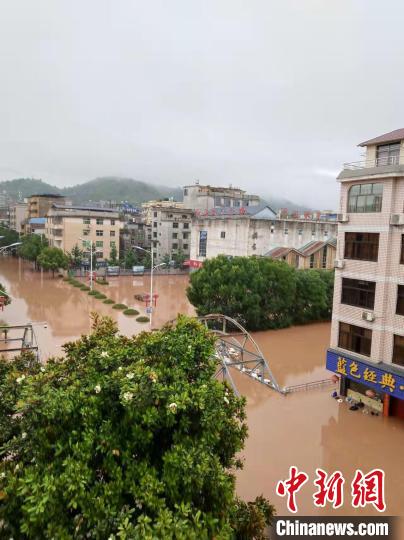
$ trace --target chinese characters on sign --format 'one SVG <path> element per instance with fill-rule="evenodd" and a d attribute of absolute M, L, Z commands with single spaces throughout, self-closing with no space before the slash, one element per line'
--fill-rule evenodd
<path fill-rule="evenodd" d="M 213 208 L 209 210 L 205 210 L 203 211 L 199 210 L 195 210 L 195 216 L 200 217 L 214 216 L 227 215 L 244 215 L 248 212 L 245 207 L 227 207 L 223 208 Z"/>
<path fill-rule="evenodd" d="M 362 508 L 369 504 L 374 506 L 379 512 L 383 512 L 386 508 L 384 490 L 384 485 L 385 475 L 383 470 L 375 469 L 365 475 L 361 470 L 357 470 L 354 478 L 351 484 L 351 491 L 352 499 L 351 503 L 354 508 Z M 313 501 L 315 506 L 324 508 L 327 503 L 331 504 L 333 509 L 337 509 L 343 505 L 344 497 L 343 487 L 345 483 L 345 479 L 340 471 L 336 471 L 329 475 L 323 470 L 319 468 L 316 471 L 316 477 L 314 484 L 318 489 L 313 495 Z M 296 513 L 298 509 L 296 499 L 296 495 L 303 486 L 309 480 L 309 476 L 304 472 L 299 472 L 296 466 L 292 466 L 289 470 L 289 478 L 279 481 L 276 488 L 276 493 L 282 497 L 287 497 L 287 507 L 290 512 Z"/>
<path fill-rule="evenodd" d="M 346 356 L 342 356 L 330 349 L 327 353 L 327 369 L 341 375 L 353 380 L 359 381 L 379 392 L 383 392 L 402 399 L 404 398 L 404 377 L 402 376 L 385 371 L 376 366 L 371 366 L 365 363 Z"/>

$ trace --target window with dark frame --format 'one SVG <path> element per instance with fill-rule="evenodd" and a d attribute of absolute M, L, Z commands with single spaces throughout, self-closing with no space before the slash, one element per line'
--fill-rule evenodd
<path fill-rule="evenodd" d="M 315 261 L 315 257 L 314 254 L 312 254 L 310 255 L 309 264 L 310 268 L 314 268 Z"/>
<path fill-rule="evenodd" d="M 376 165 L 378 166 L 395 165 L 399 163 L 400 143 L 385 144 L 383 145 L 378 145 L 376 151 Z"/>
<path fill-rule="evenodd" d="M 322 251 L 322 267 L 324 270 L 327 266 L 327 256 L 328 250 L 327 245 L 325 245 Z"/>
<path fill-rule="evenodd" d="M 396 335 L 394 335 L 393 349 L 393 353 L 392 362 L 397 365 L 404 366 L 404 336 Z"/>
<path fill-rule="evenodd" d="M 350 187 L 348 198 L 348 207 L 347 209 L 348 213 L 370 213 L 381 212 L 382 207 L 383 189 L 383 184 L 379 183 L 369 183 L 367 184 L 357 184 Z"/>
<path fill-rule="evenodd" d="M 341 303 L 353 306 L 360 307 L 372 310 L 374 309 L 375 296 L 376 282 L 368 281 L 346 278 L 342 278 L 342 286 Z"/>
<path fill-rule="evenodd" d="M 404 315 L 404 285 L 398 285 L 397 297 L 396 314 L 400 315 Z"/>
<path fill-rule="evenodd" d="M 338 346 L 342 348 L 362 355 L 369 356 L 371 351 L 372 331 L 368 329 L 341 322 L 339 324 L 339 335 Z"/>
<path fill-rule="evenodd" d="M 221 239 L 224 239 L 226 237 L 226 233 L 225 231 L 221 231 L 220 235 Z"/>
<path fill-rule="evenodd" d="M 206 257 L 207 249 L 207 231 L 200 231 L 199 234 L 199 256 L 204 257 Z"/>
<path fill-rule="evenodd" d="M 363 260 L 377 262 L 378 258 L 379 238 L 379 233 L 345 232 L 345 247 L 344 258 L 354 260 Z"/>
<path fill-rule="evenodd" d="M 178 222 L 173 222 L 173 228 L 176 228 L 177 230 L 178 226 Z"/>

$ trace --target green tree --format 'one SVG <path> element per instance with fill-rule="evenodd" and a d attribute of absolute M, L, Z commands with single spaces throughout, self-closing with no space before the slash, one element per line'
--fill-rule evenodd
<path fill-rule="evenodd" d="M 31 538 L 155 539 L 246 539 L 252 530 L 256 538 L 263 538 L 263 528 L 272 518 L 275 510 L 261 496 L 247 506 L 236 498 L 234 470 L 242 465 L 235 455 L 242 450 L 246 434 L 244 399 L 236 397 L 229 387 L 215 378 L 214 343 L 212 335 L 195 320 L 181 317 L 176 324 L 152 333 L 143 333 L 132 338 L 116 335 L 116 324 L 109 318 L 100 319 L 96 316 L 93 333 L 65 346 L 65 357 L 51 360 L 43 367 L 22 358 L 12 361 L 0 361 L 0 453 L 7 458 L 0 461 L 0 537 Z"/>
<path fill-rule="evenodd" d="M 0 284 L 0 296 L 5 297 L 5 300 L 4 305 L 8 305 L 11 303 L 11 299 L 8 293 L 7 292 L 6 288 L 1 282 Z"/>
<path fill-rule="evenodd" d="M 0 247 L 7 246 L 20 241 L 19 236 L 19 234 L 15 231 L 7 227 L 1 226 L 0 227 Z"/>
<path fill-rule="evenodd" d="M 303 324 L 312 321 L 318 321 L 323 319 L 323 315 L 327 308 L 328 300 L 326 284 L 321 278 L 319 272 L 315 270 L 296 270 L 296 295 L 294 303 L 294 323 Z"/>
<path fill-rule="evenodd" d="M 321 314 L 321 320 L 331 320 L 332 314 L 333 300 L 334 292 L 335 270 L 316 269 L 315 271 L 317 272 L 323 282 L 325 286 L 327 299 L 325 308 Z"/>
<path fill-rule="evenodd" d="M 114 265 L 116 265 L 118 261 L 117 256 L 117 249 L 114 244 L 111 248 L 110 253 L 110 255 L 109 264 Z"/>
<path fill-rule="evenodd" d="M 203 267 L 190 275 L 190 285 L 187 290 L 187 295 L 190 301 L 196 308 L 198 314 L 221 313 L 234 318 L 247 328 L 252 330 L 287 327 L 292 323 L 296 285 L 296 271 L 285 262 L 263 257 L 233 257 L 220 256 L 205 261 Z"/>
<path fill-rule="evenodd" d="M 69 260 L 69 264 L 74 268 L 77 268 L 81 266 L 83 260 L 84 254 L 83 249 L 82 251 L 79 247 L 77 243 L 67 255 Z"/>
<path fill-rule="evenodd" d="M 169 254 L 165 254 L 162 259 L 162 263 L 164 263 L 168 269 L 170 267 L 171 259 L 170 255 Z"/>
<path fill-rule="evenodd" d="M 37 261 L 38 265 L 45 270 L 52 270 L 53 276 L 54 277 L 56 271 L 61 268 L 65 269 L 68 265 L 69 260 L 62 250 L 56 247 L 45 247 L 38 256 Z"/>
<path fill-rule="evenodd" d="M 173 258 L 175 265 L 176 268 L 182 268 L 183 265 L 187 257 L 186 256 L 182 250 L 180 250 L 175 254 L 174 254 Z"/>
<path fill-rule="evenodd" d="M 43 249 L 48 246 L 47 239 L 43 235 L 32 234 L 26 235 L 21 238 L 22 245 L 19 247 L 17 252 L 19 256 L 27 260 L 33 261 L 35 263 L 35 267 L 37 267 L 37 259 L 42 250 Z"/>

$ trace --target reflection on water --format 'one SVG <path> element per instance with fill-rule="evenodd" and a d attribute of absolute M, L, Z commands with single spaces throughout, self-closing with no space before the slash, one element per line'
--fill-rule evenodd
<path fill-rule="evenodd" d="M 309 474 L 312 480 L 317 466 L 329 472 L 340 469 L 346 477 L 345 504 L 337 513 L 355 514 L 350 505 L 350 483 L 356 468 L 362 468 L 365 472 L 378 466 L 386 471 L 386 497 L 388 515 L 404 515 L 400 489 L 404 484 L 403 462 L 404 424 L 399 420 L 364 415 L 361 411 L 349 411 L 345 403 L 339 404 L 330 397 L 332 389 L 314 390 L 283 396 L 236 372 L 234 376 L 241 393 L 247 397 L 247 408 L 249 435 L 243 455 L 245 463 L 244 470 L 238 473 L 237 489 L 242 497 L 250 499 L 263 492 L 276 506 L 279 514 L 286 513 L 285 501 L 275 495 L 276 482 L 287 477 L 289 466 L 295 465 Z M 63 281 L 32 271 L 30 264 L 13 259 L 0 258 L 0 279 L 13 297 L 13 301 L 0 316 L 5 321 L 10 324 L 47 321 L 48 326 L 38 325 L 36 331 L 42 352 L 46 355 L 59 353 L 62 344 L 90 330 L 90 312 L 94 310 L 112 316 L 117 320 L 122 333 L 129 335 L 150 327 L 138 323 Z M 253 335 L 281 386 L 322 379 L 331 375 L 324 368 L 325 351 L 328 345 L 330 324 L 324 323 L 274 331 L 260 332 Z M 154 286 L 158 299 L 153 326 L 160 326 L 180 313 L 192 315 L 194 311 L 184 296 L 188 281 L 187 276 L 156 276 Z M 145 306 L 134 299 L 134 295 L 149 291 L 149 277 L 131 277 L 109 278 L 110 286 L 96 286 L 116 302 L 123 302 L 144 314 Z M 304 486 L 298 496 L 299 514 L 331 513 L 329 509 L 317 510 L 312 503 L 313 487 L 311 483 Z M 371 507 L 361 511 L 362 515 L 375 513 Z"/>

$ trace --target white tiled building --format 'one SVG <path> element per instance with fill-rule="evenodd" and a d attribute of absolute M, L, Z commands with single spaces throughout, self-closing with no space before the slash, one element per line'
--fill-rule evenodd
<path fill-rule="evenodd" d="M 338 179 L 341 184 L 341 190 L 334 301 L 331 340 L 331 346 L 327 358 L 327 366 L 341 376 L 341 392 L 362 400 L 385 414 L 393 414 L 404 417 L 404 128 L 364 142 L 359 145 L 366 148 L 366 159 L 363 163 L 346 164 Z"/>

